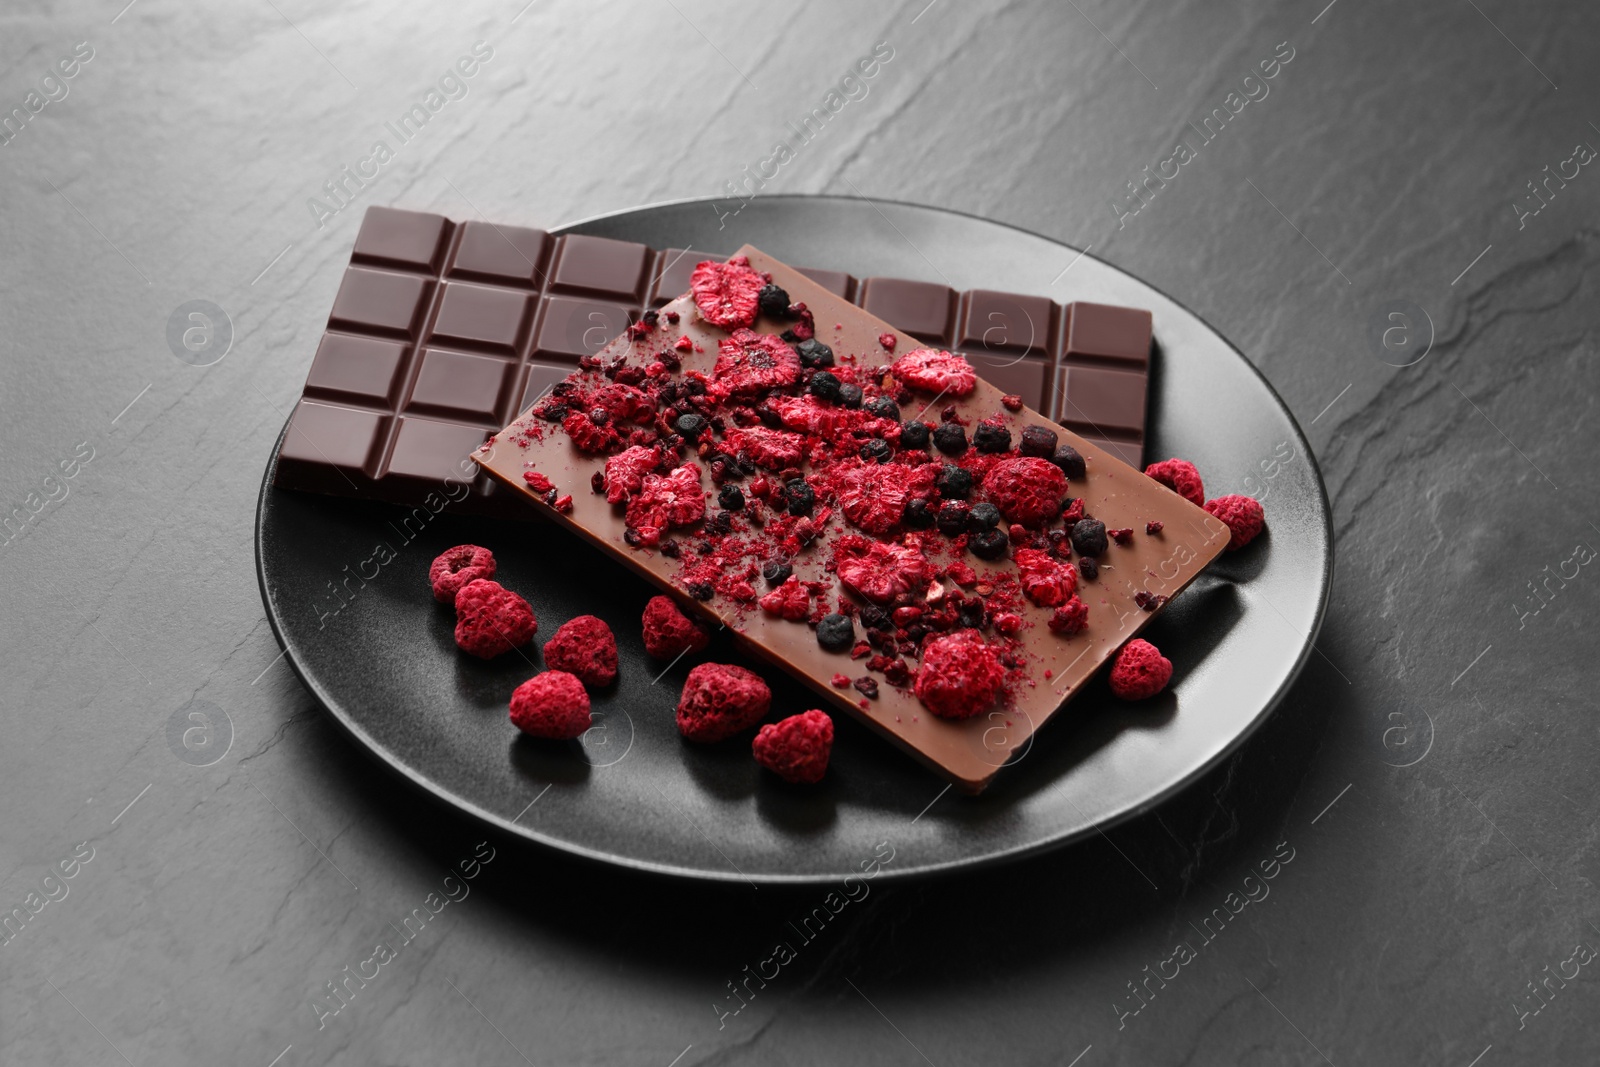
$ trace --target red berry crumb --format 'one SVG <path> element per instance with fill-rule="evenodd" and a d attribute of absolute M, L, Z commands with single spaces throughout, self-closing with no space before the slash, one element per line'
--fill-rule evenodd
<path fill-rule="evenodd" d="M 517 686 L 510 700 L 510 720 L 519 730 L 533 737 L 564 740 L 576 739 L 589 729 L 592 723 L 589 698 L 580 680 L 572 674 L 559 670 L 546 670 Z"/>
<path fill-rule="evenodd" d="M 830 683 L 834 688 L 843 689 L 848 688 L 851 683 L 849 678 L 845 675 L 841 673 L 835 673 L 831 678 Z"/>
<path fill-rule="evenodd" d="M 691 651 L 702 651 L 709 643 L 709 637 L 704 630 L 681 611 L 671 598 L 657 595 L 649 601 L 643 613 L 643 639 L 647 654 L 660 659 L 671 659 Z"/>
<path fill-rule="evenodd" d="M 585 685 L 595 688 L 607 686 L 616 679 L 618 671 L 618 652 L 615 637 L 607 624 L 596 616 L 583 614 L 562 625 L 544 646 L 544 659 L 550 668 L 576 675 Z"/>
<path fill-rule="evenodd" d="M 705 260 L 696 266 L 691 276 L 691 290 L 697 309 L 708 322 L 726 329 L 751 326 L 755 321 L 759 308 L 759 293 L 766 283 L 761 275 L 750 268 L 748 257 L 738 256 L 725 263 Z"/>
<path fill-rule="evenodd" d="M 895 376 L 913 388 L 954 397 L 962 397 L 971 393 L 977 384 L 975 372 L 964 356 L 940 350 L 921 348 L 912 351 L 897 359 L 890 369 Z"/>
<path fill-rule="evenodd" d="M 788 782 L 798 784 L 815 784 L 824 778 L 835 732 L 831 718 L 822 711 L 813 709 L 762 727 L 754 740 L 752 748 L 755 761 Z"/>
<path fill-rule="evenodd" d="M 1147 535 L 1158 535 L 1164 528 L 1164 522 L 1157 520 L 1153 520 L 1146 523 L 1145 527 Z"/>
<path fill-rule="evenodd" d="M 983 488 L 990 501 L 995 504 L 1009 521 L 1032 527 L 1041 525 L 1055 519 L 1060 512 L 1068 485 L 1066 477 L 1054 463 L 1035 457 L 1017 457 L 1002 460 L 994 465 L 983 480 Z"/>
<path fill-rule="evenodd" d="M 775 589 L 760 598 L 760 606 L 768 613 L 792 621 L 805 621 L 810 613 L 810 590 L 798 578 L 791 575 Z"/>
<path fill-rule="evenodd" d="M 534 492 L 542 495 L 554 488 L 554 484 L 548 476 L 536 470 L 527 470 L 522 474 L 523 479 L 530 489 Z"/>
<path fill-rule="evenodd" d="M 490 579 L 476 579 L 462 587 L 455 597 L 456 618 L 455 641 L 462 650 L 479 658 L 490 659 L 526 643 L 537 632 L 537 623 L 534 613 L 525 599 Z"/>
<path fill-rule="evenodd" d="M 1014 412 L 1020 411 L 1023 406 L 1023 400 L 1020 395 L 1012 394 L 1007 394 L 1002 397 L 1001 402 L 1004 407 L 1008 410 Z"/>
<path fill-rule="evenodd" d="M 1154 645 L 1142 639 L 1134 639 L 1123 646 L 1114 659 L 1109 679 L 1111 690 L 1118 698 L 1129 701 L 1147 699 L 1162 691 L 1172 676 L 1172 664 Z"/>
<path fill-rule="evenodd" d="M 682 352 L 690 351 L 693 347 L 693 343 L 687 335 L 681 335 L 674 344 L 675 350 Z"/>
<path fill-rule="evenodd" d="M 661 452 L 658 447 L 633 446 L 606 460 L 603 477 L 607 502 L 613 504 L 624 503 L 640 491 L 645 475 L 651 472 L 661 462 Z"/>
<path fill-rule="evenodd" d="M 1054 611 L 1047 625 L 1052 632 L 1070 637 L 1082 632 L 1087 627 L 1088 607 L 1078 596 L 1074 595 L 1064 604 Z"/>
<path fill-rule="evenodd" d="M 966 629 L 930 640 L 925 647 L 914 685 L 914 693 L 930 711 L 941 718 L 964 719 L 978 715 L 992 705 L 999 694 L 1004 680 L 1004 671 L 995 648 L 984 643 L 976 630 Z"/>
<path fill-rule="evenodd" d="M 677 709 L 677 725 L 683 736 L 692 741 L 708 743 L 724 740 L 753 726 L 770 711 L 771 691 L 761 678 L 749 670 L 729 664 L 703 663 L 690 670 Z"/>
<path fill-rule="evenodd" d="M 1132 528 L 1108 529 L 1107 534 L 1116 544 L 1125 546 L 1131 544 L 1134 532 Z"/>
<path fill-rule="evenodd" d="M 1075 594 L 1078 577 L 1076 569 L 1072 564 L 1055 558 L 1047 549 L 1024 548 L 1015 550 L 1014 559 L 1019 570 L 1022 589 L 1029 598 L 1042 607 L 1053 607 L 1063 604 Z"/>
<path fill-rule="evenodd" d="M 1145 471 L 1146 475 L 1198 506 L 1203 505 L 1205 500 L 1203 484 L 1198 471 L 1192 463 L 1182 459 L 1174 458 L 1149 465 Z"/>
<path fill-rule="evenodd" d="M 1261 504 L 1253 498 L 1240 495 L 1227 495 L 1206 502 L 1203 506 L 1206 511 L 1225 523 L 1231 531 L 1231 537 L 1227 547 L 1230 551 L 1245 547 L 1260 534 L 1264 527 L 1264 512 Z"/>
<path fill-rule="evenodd" d="M 475 545 L 461 545 L 449 549 L 435 558 L 430 567 L 429 577 L 435 599 L 443 603 L 454 603 L 456 595 L 463 586 L 474 580 L 492 578 L 496 570 L 496 562 L 491 550 Z"/>
<path fill-rule="evenodd" d="M 881 347 L 889 351 L 893 351 L 897 344 L 897 336 L 891 332 L 885 332 L 879 335 L 878 341 Z"/>

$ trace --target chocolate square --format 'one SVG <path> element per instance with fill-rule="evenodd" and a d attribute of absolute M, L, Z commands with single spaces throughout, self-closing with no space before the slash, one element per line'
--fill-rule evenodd
<path fill-rule="evenodd" d="M 461 417 L 493 423 L 500 409 L 516 365 L 497 357 L 429 348 L 423 352 L 419 369 L 406 405 L 407 410 Z"/>
<path fill-rule="evenodd" d="M 1146 378 L 1140 373 L 1099 367 L 1069 366 L 1063 368 L 1061 419 L 1064 424 L 1081 432 L 1103 436 L 1140 433 L 1144 424 Z"/>
<path fill-rule="evenodd" d="M 306 395 L 385 406 L 395 398 L 406 363 L 408 346 L 400 342 L 353 334 L 327 333 L 319 346 L 307 378 L 305 389 Z"/>
<path fill-rule="evenodd" d="M 426 278 L 384 270 L 350 267 L 345 274 L 330 314 L 330 324 L 337 327 L 406 338 L 413 338 L 434 282 Z"/>
<path fill-rule="evenodd" d="M 445 282 L 439 310 L 428 339 L 511 354 L 517 350 L 529 321 L 534 298 L 529 294 L 502 288 L 459 282 Z"/>
<path fill-rule="evenodd" d="M 417 271 L 435 272 L 450 228 L 450 222 L 442 216 L 375 206 L 367 210 L 352 250 L 353 260 Z"/>
<path fill-rule="evenodd" d="M 1056 304 L 1045 298 L 974 289 L 962 296 L 962 324 L 956 344 L 968 352 L 1019 353 L 1048 357 L 1055 331 Z"/>
<path fill-rule="evenodd" d="M 634 310 L 628 306 L 607 302 L 553 296 L 546 299 L 532 354 L 538 357 L 575 363 L 583 356 L 597 353 L 634 320 Z"/>
<path fill-rule="evenodd" d="M 1065 350 L 1069 356 L 1121 361 L 1142 367 L 1148 363 L 1152 339 L 1152 316 L 1148 310 L 1128 308 L 1076 301 L 1069 307 Z"/>
<path fill-rule="evenodd" d="M 948 345 L 955 305 L 955 291 L 947 286 L 933 283 L 881 277 L 872 277 L 865 280 L 861 305 L 868 313 L 892 323 L 901 331 L 911 334 L 929 344 Z"/>
<path fill-rule="evenodd" d="M 583 292 L 633 301 L 639 298 L 647 267 L 653 259 L 646 245 L 584 235 L 568 235 L 559 239 L 550 285 L 554 290 L 566 292 Z"/>
<path fill-rule="evenodd" d="M 370 483 L 372 473 L 386 436 L 390 415 L 302 398 L 293 412 L 279 454 L 279 470 L 313 488 L 333 493 L 356 492 Z"/>
<path fill-rule="evenodd" d="M 447 273 L 452 277 L 501 284 L 536 288 L 543 283 L 542 266 L 551 241 L 546 231 L 519 227 L 494 225 L 479 221 L 462 223 L 460 237 Z"/>

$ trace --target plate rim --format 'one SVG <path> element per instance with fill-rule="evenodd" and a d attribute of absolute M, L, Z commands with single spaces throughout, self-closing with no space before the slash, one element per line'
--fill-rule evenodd
<path fill-rule="evenodd" d="M 831 194 L 763 194 L 760 200 L 879 205 L 952 216 L 1016 232 L 1088 258 L 1154 292 L 1209 329 L 1256 378 L 1286 418 L 1302 454 L 1308 459 L 1320 506 L 1325 543 L 1314 616 L 1294 662 L 1278 688 L 1247 723 L 1206 760 L 1164 788 L 1097 821 L 1024 844 L 981 855 L 880 870 L 878 876 L 900 882 L 1004 865 L 1061 848 L 1152 811 L 1232 757 L 1273 714 L 1304 671 L 1324 622 L 1331 597 L 1336 551 L 1331 505 L 1320 466 L 1295 415 L 1274 386 L 1238 346 L 1206 319 L 1159 287 L 1083 249 L 1017 225 L 950 208 L 906 201 Z M 303 668 L 290 648 L 269 591 L 262 549 L 263 528 L 280 448 L 293 414 L 291 410 L 271 450 L 257 497 L 253 536 L 256 578 L 269 625 L 294 674 L 322 708 L 372 760 L 440 803 L 485 822 L 503 834 L 601 866 L 690 881 L 799 887 L 831 884 L 843 876 L 836 873 L 760 873 L 747 875 L 688 867 L 606 852 L 514 823 L 428 779 L 384 748 Z M 549 229 L 553 236 L 579 231 L 592 224 L 656 210 L 718 201 L 715 196 L 682 198 L 595 214 Z"/>

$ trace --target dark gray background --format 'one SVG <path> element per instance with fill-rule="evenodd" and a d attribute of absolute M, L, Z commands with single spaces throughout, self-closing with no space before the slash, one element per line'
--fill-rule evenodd
<path fill-rule="evenodd" d="M 1599 175 L 1587 166 L 1519 229 L 1525 184 L 1599 138 L 1596 8 L 1457 0 L 1186 4 L 860 4 L 556 3 L 185 3 L 11 4 L 0 18 L 0 111 L 10 111 L 81 40 L 95 56 L 0 154 L 5 257 L 0 266 L 0 505 L 28 510 L 29 493 L 67 492 L 1 548 L 6 741 L 0 752 L 0 913 L 22 904 L 84 840 L 95 856 L 0 954 L 0 1057 L 6 1064 L 871 1063 L 1551 1063 L 1594 1056 L 1594 966 L 1535 1001 L 1526 985 L 1600 939 L 1596 862 L 1594 568 L 1578 562 L 1600 544 L 1593 467 Z M 318 337 L 363 206 L 377 202 L 538 226 L 721 189 L 880 40 L 895 57 L 768 189 L 906 199 L 982 214 L 1069 242 L 1142 276 L 1211 320 L 1267 374 L 1310 434 L 1335 508 L 1339 574 L 1319 653 L 1273 720 L 1233 760 L 1158 811 L 1086 844 L 1013 867 L 939 882 L 874 888 L 719 1029 L 724 983 L 762 959 L 818 894 L 666 883 L 503 846 L 478 879 L 321 1031 L 311 1001 L 474 851 L 477 827 L 402 790 L 328 723 L 282 662 L 264 619 L 251 556 L 258 479 Z M 480 39 L 495 56 L 348 208 L 319 229 L 306 202 Z M 1157 198 L 1119 229 L 1113 200 L 1286 40 L 1296 57 Z M 1128 989 L 1286 840 L 1295 859 L 1137 1016 Z M 220 304 L 236 331 L 230 353 L 205 369 L 175 359 L 165 340 L 169 313 L 193 298 Z M 218 762 L 197 768 L 173 754 L 167 722 L 192 699 L 225 711 L 234 736 Z M 1422 308 L 1435 339 L 1421 363 L 1395 370 L 1371 342 L 1372 326 L 1397 301 Z M 94 457 L 67 482 L 44 482 L 86 442 Z"/>

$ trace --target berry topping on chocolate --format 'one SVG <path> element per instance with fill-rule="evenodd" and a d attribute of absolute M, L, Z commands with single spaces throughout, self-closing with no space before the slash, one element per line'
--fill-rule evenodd
<path fill-rule="evenodd" d="M 921 589 L 934 577 L 934 569 L 923 554 L 915 535 L 907 535 L 904 544 L 890 544 L 869 540 L 859 535 L 845 535 L 837 543 L 834 559 L 837 576 L 846 589 L 875 604 L 888 604 L 897 598 Z M 870 625 L 864 611 L 862 617 L 863 625 Z"/>
<path fill-rule="evenodd" d="M 815 491 L 803 478 L 796 478 L 785 482 L 784 493 L 788 512 L 794 516 L 809 516 L 815 505 Z"/>
<path fill-rule="evenodd" d="M 626 527 L 636 532 L 643 546 L 655 546 L 669 527 L 689 525 L 704 518 L 706 509 L 705 500 L 700 487 L 700 470 L 695 464 L 686 464 L 675 469 L 665 477 L 653 474 L 645 475 L 641 489 L 629 502 L 626 512 Z"/>
<path fill-rule="evenodd" d="M 1009 538 L 1006 532 L 997 528 L 988 528 L 980 531 L 970 536 L 967 543 L 968 549 L 978 558 L 990 561 L 998 560 L 1004 557 L 1009 547 Z"/>
<path fill-rule="evenodd" d="M 965 499 L 970 495 L 974 485 L 974 477 L 971 471 L 953 464 L 943 464 L 935 480 L 935 487 L 944 498 L 951 499 Z"/>
<path fill-rule="evenodd" d="M 1055 519 L 1061 510 L 1062 500 L 1067 488 L 1067 480 L 1058 467 L 1047 461 L 1033 457 L 1015 457 L 996 462 L 984 479 L 983 488 L 988 498 L 997 505 L 1008 520 L 1030 527 L 1038 527 Z"/>
<path fill-rule="evenodd" d="M 1203 506 L 1205 502 L 1203 482 L 1197 468 L 1191 463 L 1183 459 L 1173 458 L 1149 465 L 1143 473 L 1198 506 Z"/>
<path fill-rule="evenodd" d="M 527 643 L 538 630 L 535 615 L 525 599 L 492 580 L 476 579 L 461 588 L 455 598 L 457 621 L 454 635 L 457 646 L 469 654 L 482 659 L 490 659 Z"/>
<path fill-rule="evenodd" d="M 605 464 L 604 481 L 607 502 L 612 504 L 625 503 L 640 492 L 645 476 L 657 467 L 661 459 L 660 449 L 656 447 L 633 446 L 608 459 Z"/>
<path fill-rule="evenodd" d="M 770 585 L 776 586 L 781 584 L 792 574 L 792 568 L 789 563 L 779 560 L 771 560 L 762 565 L 762 578 Z"/>
<path fill-rule="evenodd" d="M 1003 424 L 996 420 L 983 420 L 975 429 L 972 440 L 978 451 L 991 454 L 1007 452 L 1011 447 L 1011 433 Z"/>
<path fill-rule="evenodd" d="M 768 613 L 792 621 L 804 621 L 810 616 L 810 590 L 798 578 L 791 576 L 778 586 L 759 600 L 760 606 Z"/>
<path fill-rule="evenodd" d="M 434 598 L 443 603 L 454 604 L 457 594 L 466 584 L 479 579 L 492 579 L 496 570 L 496 562 L 491 550 L 475 545 L 460 545 L 447 550 L 434 559 L 430 567 L 429 576 Z"/>
<path fill-rule="evenodd" d="M 525 734 L 542 739 L 569 740 L 578 738 L 592 726 L 589 697 L 580 679 L 563 670 L 546 670 L 517 686 L 510 700 L 510 722 Z"/>
<path fill-rule="evenodd" d="M 907 353 L 896 360 L 890 368 L 895 377 L 910 387 L 930 392 L 959 398 L 970 394 L 976 387 L 976 374 L 964 356 L 940 350 L 921 348 Z"/>
<path fill-rule="evenodd" d="M 1114 695 L 1121 699 L 1130 701 L 1146 699 L 1162 691 L 1172 676 L 1172 665 L 1153 644 L 1141 639 L 1134 639 L 1122 647 L 1115 657 L 1109 677 L 1110 687 Z"/>
<path fill-rule="evenodd" d="M 776 321 L 787 321 L 796 317 L 795 313 L 791 311 L 789 294 L 776 284 L 767 283 L 758 293 L 758 305 L 761 314 Z"/>
<path fill-rule="evenodd" d="M 618 671 L 618 652 L 615 637 L 607 624 L 596 616 L 585 615 L 577 617 L 562 625 L 545 645 L 543 651 L 546 664 L 554 670 L 563 671 L 575 676 L 587 686 L 597 688 L 609 685 L 616 679 Z"/>
<path fill-rule="evenodd" d="M 1147 535 L 1158 535 L 1164 528 L 1164 522 L 1157 520 L 1153 520 L 1146 523 L 1145 528 Z"/>
<path fill-rule="evenodd" d="M 1121 528 L 1119 529 L 1108 529 L 1107 533 L 1110 539 L 1119 545 L 1126 546 L 1131 544 L 1134 532 L 1132 528 Z"/>
<path fill-rule="evenodd" d="M 850 382 L 843 382 L 840 387 L 840 403 L 847 409 L 858 409 L 862 406 L 864 393 L 860 386 Z"/>
<path fill-rule="evenodd" d="M 1256 538 L 1264 528 L 1264 510 L 1258 501 L 1250 497 L 1238 495 L 1228 495 L 1208 501 L 1204 504 L 1204 509 L 1227 525 L 1232 534 L 1227 547 L 1230 552 L 1243 548 Z"/>
<path fill-rule="evenodd" d="M 689 740 L 704 743 L 711 743 L 727 739 L 755 725 L 771 708 L 771 690 L 761 678 L 745 668 L 727 664 L 704 663 L 693 668 L 687 677 L 677 709 L 676 719 L 679 730 Z"/>
<path fill-rule="evenodd" d="M 692 412 L 679 415 L 674 423 L 675 430 L 688 441 L 695 442 L 709 426 L 708 420 L 702 415 Z"/>
<path fill-rule="evenodd" d="M 798 343 L 794 349 L 802 365 L 807 368 L 826 368 L 834 365 L 834 355 L 832 350 L 826 343 L 813 339 L 806 339 Z"/>
<path fill-rule="evenodd" d="M 808 382 L 807 391 L 819 399 L 832 402 L 838 402 L 840 398 L 840 379 L 834 374 L 825 370 L 819 370 L 814 373 Z"/>
<path fill-rule="evenodd" d="M 1078 596 L 1074 595 L 1054 611 L 1046 626 L 1053 632 L 1068 637 L 1081 633 L 1087 626 L 1088 608 Z"/>
<path fill-rule="evenodd" d="M 896 335 L 890 332 L 885 332 L 879 335 L 878 342 L 885 350 L 893 351 L 897 344 L 897 339 Z"/>
<path fill-rule="evenodd" d="M 873 417 L 889 419 L 898 423 L 901 419 L 901 410 L 898 404 L 888 396 L 877 396 L 864 403 L 864 410 Z"/>
<path fill-rule="evenodd" d="M 941 533 L 949 537 L 956 537 L 966 531 L 970 515 L 970 506 L 963 500 L 947 500 L 941 504 L 936 516 L 936 524 Z"/>
<path fill-rule="evenodd" d="M 969 524 L 971 529 L 975 531 L 997 527 L 1001 520 L 1002 516 L 999 510 L 994 504 L 985 501 L 972 505 L 969 516 Z"/>
<path fill-rule="evenodd" d="M 759 296 L 766 283 L 760 274 L 750 268 L 747 258 L 741 256 L 724 263 L 704 261 L 697 265 L 691 275 L 691 290 L 696 306 L 703 318 L 714 325 L 728 329 L 751 326 L 755 321 L 759 306 Z"/>
<path fill-rule="evenodd" d="M 926 529 L 933 526 L 936 520 L 927 500 L 922 498 L 914 498 L 906 501 L 903 516 L 903 521 L 906 526 L 915 529 Z"/>
<path fill-rule="evenodd" d="M 847 651 L 851 648 L 855 640 L 854 621 L 847 615 L 834 613 L 825 616 L 817 623 L 816 636 L 819 646 L 826 651 L 835 653 Z"/>
<path fill-rule="evenodd" d="M 752 750 L 755 761 L 790 784 L 814 784 L 820 782 L 826 773 L 834 735 L 832 719 L 822 711 L 813 709 L 762 727 L 753 742 Z"/>
<path fill-rule="evenodd" d="M 1081 577 L 1087 580 L 1095 580 L 1098 576 L 1099 567 L 1097 557 L 1091 556 L 1081 556 L 1077 564 Z"/>
<path fill-rule="evenodd" d="M 1068 479 L 1081 480 L 1086 477 L 1086 462 L 1080 453 L 1070 445 L 1063 445 L 1056 449 L 1050 460 Z"/>
<path fill-rule="evenodd" d="M 681 611 L 670 597 L 658 595 L 649 600 L 642 617 L 643 641 L 648 654 L 659 659 L 672 659 L 691 651 L 700 651 L 709 645 L 709 636 L 703 629 Z"/>
<path fill-rule="evenodd" d="M 1072 564 L 1058 560 L 1047 551 L 1022 547 L 1013 554 L 1020 573 L 1023 591 L 1029 598 L 1042 607 L 1054 607 L 1063 604 L 1074 595 L 1077 585 L 1077 573 Z"/>
<path fill-rule="evenodd" d="M 930 640 L 924 648 L 914 686 L 915 695 L 934 715 L 949 719 L 966 719 L 977 715 L 991 707 L 1000 694 L 1004 680 L 1004 671 L 995 648 L 986 644 L 976 630 L 966 629 Z"/>
<path fill-rule="evenodd" d="M 949 455 L 959 455 L 965 452 L 969 446 L 965 429 L 959 424 L 952 422 L 944 422 L 933 433 L 933 443 L 942 452 Z"/>
<path fill-rule="evenodd" d="M 900 442 L 902 449 L 917 450 L 926 450 L 931 436 L 927 424 L 919 421 L 904 422 L 901 427 Z"/>
<path fill-rule="evenodd" d="M 755 396 L 769 389 L 791 385 L 799 379 L 800 362 L 793 349 L 776 337 L 738 328 L 731 337 L 718 342 L 718 356 L 712 372 L 710 390 L 717 399 Z"/>
<path fill-rule="evenodd" d="M 1107 551 L 1108 539 L 1104 523 L 1097 519 L 1087 518 L 1074 523 L 1070 535 L 1074 549 L 1082 556 L 1100 557 Z"/>
<path fill-rule="evenodd" d="M 718 502 L 720 506 L 729 511 L 741 511 L 745 506 L 746 501 L 743 491 L 736 485 L 724 485 L 720 490 L 718 496 Z"/>
<path fill-rule="evenodd" d="M 1021 455 L 1050 460 L 1056 453 L 1058 446 L 1058 434 L 1044 425 L 1034 424 L 1024 428 L 1021 434 L 1019 449 Z"/>

